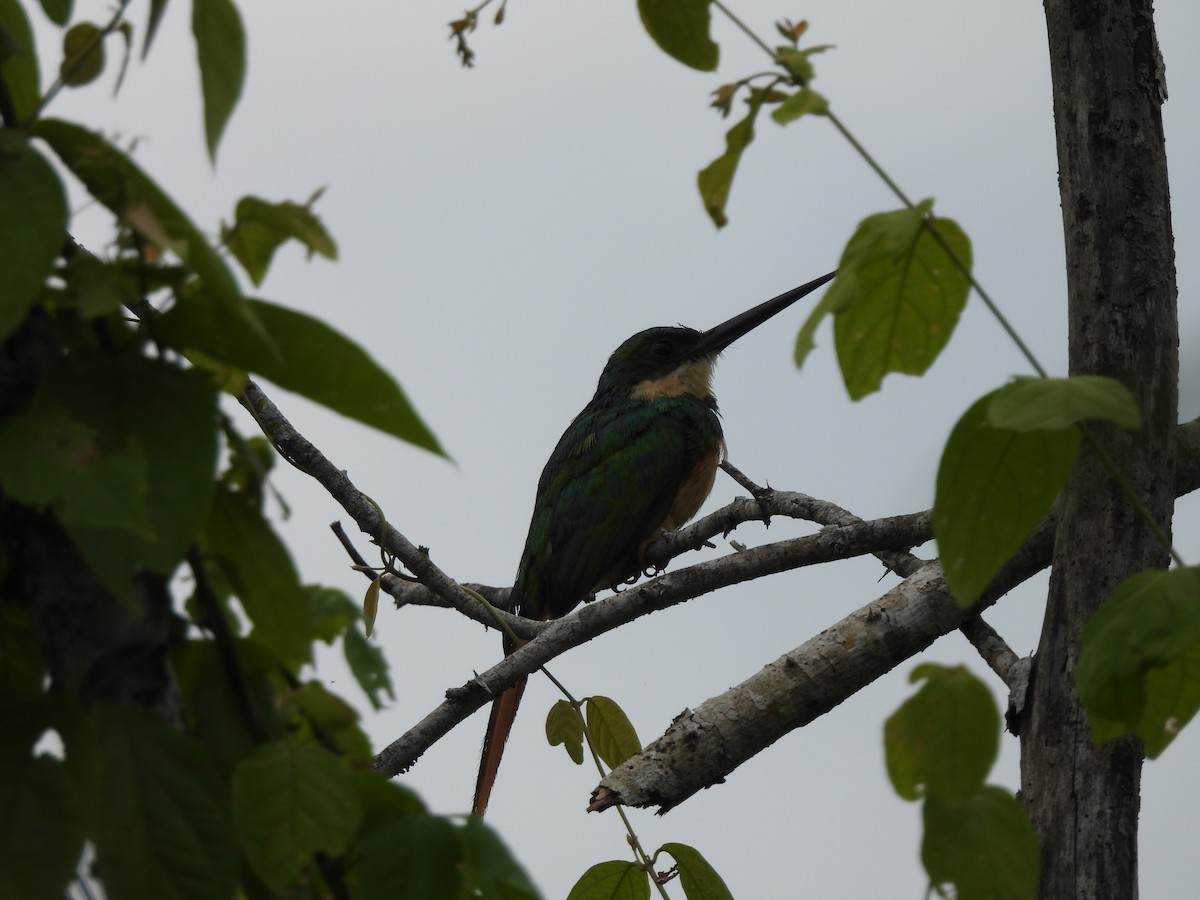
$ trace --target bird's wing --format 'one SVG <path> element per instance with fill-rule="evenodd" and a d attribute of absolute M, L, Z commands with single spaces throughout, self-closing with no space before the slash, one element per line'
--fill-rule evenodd
<path fill-rule="evenodd" d="M 636 575 L 639 569 L 638 548 L 664 521 L 678 493 L 702 456 L 713 453 L 720 442 L 720 427 L 714 411 L 691 398 L 667 398 L 583 413 L 565 433 L 543 474 L 515 592 L 523 615 L 542 618 L 560 617 L 597 589 Z"/>
<path fill-rule="evenodd" d="M 700 459 L 717 451 L 722 432 L 713 409 L 693 399 L 665 398 L 659 400 L 584 411 L 570 426 L 556 448 L 541 477 L 531 525 L 513 593 L 513 611 L 532 619 L 560 618 L 598 588 L 637 574 L 639 545 L 661 525 Z M 494 700 L 485 740 L 474 800 L 475 813 L 483 816 L 525 684 L 524 680 Z M 506 654 L 514 649 L 505 641 Z"/>

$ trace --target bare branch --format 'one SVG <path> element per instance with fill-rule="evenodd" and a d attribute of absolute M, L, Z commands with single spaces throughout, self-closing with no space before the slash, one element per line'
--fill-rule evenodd
<path fill-rule="evenodd" d="M 396 609 L 408 605 L 437 607 L 457 610 L 469 618 L 489 628 L 496 627 L 495 616 L 479 603 L 465 609 L 445 598 L 434 593 L 422 584 L 404 581 L 385 574 L 381 581 L 381 587 L 394 598 Z M 496 612 L 519 638 L 530 639 L 538 636 L 550 626 L 550 622 L 531 620 L 505 611 L 512 589 L 473 583 L 463 583 L 463 587 L 480 594 L 492 604 Z"/>
<path fill-rule="evenodd" d="M 820 542 L 812 542 L 810 536 L 764 545 L 756 549 L 765 553 L 774 547 L 788 559 L 787 568 L 799 568 L 819 562 L 851 558 L 869 553 L 884 558 L 892 571 L 906 576 L 923 565 L 924 561 L 891 548 L 917 546 L 931 540 L 932 534 L 929 511 L 864 522 L 832 503 L 794 492 L 770 491 L 761 500 L 739 497 L 726 506 L 680 530 L 662 535 L 649 545 L 646 552 L 649 558 L 666 562 L 692 550 L 711 545 L 711 539 L 729 534 L 740 524 L 762 520 L 764 507 L 769 515 L 814 521 L 827 526 Z M 384 579 L 384 586 L 400 606 L 409 604 L 459 609 L 458 604 L 437 595 L 422 585 Z M 507 606 L 507 588 L 470 584 L 471 588 L 483 594 L 495 605 Z M 485 612 L 460 610 L 466 615 L 487 625 L 493 624 Z M 532 636 L 545 628 L 545 623 L 536 623 L 526 636 Z M 841 549 L 832 550 L 840 542 Z M 849 529 L 851 525 L 865 527 Z"/>
<path fill-rule="evenodd" d="M 587 605 L 570 615 L 549 623 L 542 634 L 490 669 L 459 688 L 447 692 L 447 700 L 379 754 L 374 763 L 376 770 L 390 776 L 409 769 L 424 751 L 457 724 L 509 686 L 567 650 L 640 617 L 670 607 L 730 585 L 805 566 L 861 555 L 879 548 L 912 546 L 929 527 L 927 514 L 922 513 L 837 528 L 728 555 L 665 574 L 615 596 Z"/>
<path fill-rule="evenodd" d="M 997 601 L 1004 594 L 1049 564 L 1052 552 L 1054 523 L 1047 519 L 999 574 L 972 609 L 959 608 L 947 590 L 940 564 L 929 563 L 879 599 L 863 607 L 764 668 L 738 686 L 680 715 L 661 737 L 606 776 L 594 792 L 588 811 L 599 811 L 617 804 L 641 807 L 658 806 L 663 814 L 701 789 L 720 783 L 729 773 L 788 732 L 809 723 Z"/>
<path fill-rule="evenodd" d="M 979 616 L 965 621 L 960 630 L 976 649 L 987 664 L 1012 691 L 1017 685 L 1021 660 L 994 629 Z"/>
<path fill-rule="evenodd" d="M 390 552 L 433 592 L 464 613 L 479 606 L 478 602 L 429 560 L 428 554 L 413 544 L 392 526 L 382 521 L 377 506 L 351 482 L 346 471 L 338 469 L 312 444 L 297 431 L 254 381 L 248 380 L 241 401 L 279 452 L 292 465 L 317 480 L 351 517 L 362 531 Z"/>
<path fill-rule="evenodd" d="M 601 810 L 618 803 L 635 806 L 659 806 L 661 814 L 700 790 L 721 782 L 735 768 L 787 732 L 808 723 L 956 627 L 984 636 L 981 628 L 967 624 L 1007 592 L 1050 564 L 1058 516 L 1052 515 L 1043 521 L 1013 558 L 1001 569 L 975 606 L 968 610 L 960 609 L 946 591 L 939 564 L 927 565 L 875 603 L 865 606 L 731 690 L 678 717 L 661 737 L 608 775 L 593 793 L 589 810 Z M 989 645 L 986 657 L 1010 687 L 1009 729 L 1019 732 L 1029 673 L 1028 660 L 1019 659 L 1001 643 Z M 1200 489 L 1200 417 L 1178 427 L 1175 490 L 1178 497 Z M 780 716 L 782 710 L 794 711 L 793 716 Z"/>
<path fill-rule="evenodd" d="M 805 677 L 812 695 L 806 701 L 810 721 L 970 618 L 1048 563 L 1054 522 L 1048 518 L 997 577 L 978 606 L 964 612 L 947 596 L 938 565 L 926 564 L 906 551 L 931 539 L 928 512 L 863 522 L 836 505 L 797 493 L 762 489 L 754 499 L 741 498 L 689 527 L 662 537 L 648 549 L 664 560 L 699 546 L 743 523 L 775 515 L 807 519 L 827 526 L 819 533 L 774 543 L 681 569 L 547 624 L 502 613 L 517 634 L 534 639 L 492 669 L 447 692 L 447 700 L 376 757 L 375 769 L 391 776 L 408 769 L 434 742 L 494 696 L 561 653 L 639 617 L 732 584 L 804 566 L 871 553 L 908 579 L 879 600 L 844 620 L 814 642 L 835 633 L 855 634 L 854 625 L 868 630 L 852 640 L 823 650 L 824 685 Z M 382 520 L 375 504 L 289 423 L 256 384 L 249 383 L 242 400 L 285 459 L 320 482 L 363 530 L 419 578 L 420 586 L 385 577 L 385 586 L 400 602 L 445 605 L 488 625 L 492 619 L 473 597 L 431 562 L 427 554 Z M 1200 487 L 1200 419 L 1180 427 L 1178 485 L 1183 494 Z M 595 809 L 621 802 L 637 803 L 628 792 L 629 769 L 674 735 L 672 731 L 608 777 L 596 796 Z M 688 785 L 668 793 L 647 781 L 642 805 L 673 806 L 702 786 L 694 776 Z M 775 664 L 793 669 L 808 652 L 807 643 Z M 506 589 L 471 586 L 492 601 L 504 602 Z M 860 639 L 869 637 L 877 652 L 866 653 Z M 730 771 L 744 760 L 726 761 Z"/>

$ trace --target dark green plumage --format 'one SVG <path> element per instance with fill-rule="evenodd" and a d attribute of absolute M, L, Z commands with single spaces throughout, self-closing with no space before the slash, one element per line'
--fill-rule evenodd
<path fill-rule="evenodd" d="M 652 384 L 690 361 L 685 356 L 701 337 L 700 332 L 682 328 L 657 328 L 636 334 L 613 354 L 592 400 L 565 431 L 542 473 L 529 532 L 509 608 L 529 618 L 559 618 L 599 588 L 616 586 L 641 572 L 640 546 L 661 529 L 680 490 L 705 458 L 715 457 L 722 445 L 722 432 L 712 394 L 701 397 L 688 393 L 640 400 L 631 396 L 639 385 Z M 710 360 L 700 359 L 692 365 L 711 366 Z"/>
<path fill-rule="evenodd" d="M 832 273 L 757 306 L 705 332 L 683 327 L 648 329 L 629 338 L 610 356 L 593 398 L 569 426 L 550 457 L 539 482 L 532 520 L 508 608 L 524 617 L 543 620 L 564 616 L 596 590 L 615 586 L 637 576 L 644 567 L 643 547 L 662 530 L 678 528 L 694 515 L 708 495 L 724 445 L 711 383 L 714 360 L 730 343 L 834 277 Z M 493 701 L 477 782 L 473 810 L 479 817 L 485 812 L 504 748 L 526 682 L 523 678 Z M 506 638 L 505 653 L 517 648 Z"/>

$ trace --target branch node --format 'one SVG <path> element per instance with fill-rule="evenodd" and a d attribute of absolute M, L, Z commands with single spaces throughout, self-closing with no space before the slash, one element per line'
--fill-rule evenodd
<path fill-rule="evenodd" d="M 480 678 L 476 672 L 476 677 L 461 686 L 446 688 L 445 695 L 447 699 L 454 702 L 471 702 L 478 698 L 481 694 L 489 699 L 495 695 Z"/>
<path fill-rule="evenodd" d="M 621 803 L 620 795 L 616 792 L 604 786 L 599 786 L 593 792 L 588 806 L 586 812 L 599 812 L 617 805 Z"/>
<path fill-rule="evenodd" d="M 1015 736 L 1019 737 L 1030 683 L 1030 677 L 1032 669 L 1032 657 L 1025 657 L 1016 661 L 1011 672 L 1012 680 L 1005 717 L 1006 728 Z"/>

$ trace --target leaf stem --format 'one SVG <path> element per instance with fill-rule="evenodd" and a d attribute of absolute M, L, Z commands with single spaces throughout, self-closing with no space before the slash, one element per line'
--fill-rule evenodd
<path fill-rule="evenodd" d="M 566 686 L 551 674 L 546 668 L 542 666 L 541 670 L 562 694 L 579 718 L 585 741 L 601 779 L 607 776 L 608 772 L 594 747 L 586 719 L 582 712 L 582 701 L 576 699 Z M 653 865 L 653 861 L 645 851 L 635 831 L 622 806 L 618 804 L 616 808 L 627 832 L 628 842 L 638 858 L 639 862 L 664 900 L 669 900 L 669 896 L 656 876 Z"/>
<path fill-rule="evenodd" d="M 906 207 L 911 208 L 915 205 L 912 201 L 838 117 L 831 110 L 825 115 L 829 120 L 873 171 L 883 180 L 886 185 L 901 201 Z"/>
<path fill-rule="evenodd" d="M 1126 480 L 1120 467 L 1085 423 L 1079 422 L 1078 426 L 1083 438 L 1113 479 L 1122 493 L 1138 515 L 1150 529 L 1155 538 L 1169 554 L 1176 565 L 1183 567 L 1187 565 L 1173 544 L 1170 538 L 1142 500 L 1133 490 Z"/>
<path fill-rule="evenodd" d="M 963 273 L 988 310 L 1038 375 L 1043 378 L 1048 377 L 1048 373 L 986 290 L 975 277 L 971 269 L 949 244 L 936 225 L 936 218 L 930 213 L 923 220 L 924 227 L 948 256 L 955 267 Z M 1121 491 L 1177 565 L 1185 564 L 1166 533 L 1128 483 L 1120 469 L 1085 423 L 1079 423 L 1080 432 L 1102 464 L 1114 479 Z M 839 118 L 831 111 L 826 111 L 826 117 L 895 196 L 908 208 L 914 208 L 914 203 Z M 775 54 L 771 47 L 720 0 L 711 0 L 713 6 L 774 60 Z"/>
<path fill-rule="evenodd" d="M 1039 376 L 1047 378 L 1047 372 L 987 292 L 974 276 L 970 268 L 957 254 L 937 229 L 934 217 L 930 215 L 923 220 L 925 227 L 950 258 L 953 264 L 962 272 L 990 312 Z M 905 207 L 912 209 L 915 205 L 912 200 L 833 111 L 829 110 L 824 115 L 835 128 Z M 776 55 L 766 43 L 720 0 L 713 0 L 713 5 L 767 54 L 774 59 Z"/>
<path fill-rule="evenodd" d="M 711 0 L 713 6 L 717 9 L 749 38 L 753 42 L 757 44 L 762 50 L 774 59 L 775 55 L 774 51 L 750 28 L 720 0 Z"/>
<path fill-rule="evenodd" d="M 121 0 L 112 17 L 104 27 L 94 35 L 82 52 L 75 55 L 72 62 L 63 71 L 41 98 L 25 124 L 35 121 L 66 84 L 68 78 L 73 75 L 97 45 L 107 38 L 107 36 L 117 30 L 124 16 L 124 12 L 132 0 Z"/>
<path fill-rule="evenodd" d="M 946 253 L 953 263 L 966 277 L 989 311 L 1039 376 L 1043 378 L 1049 377 L 1045 369 L 988 293 L 975 277 L 970 267 L 963 261 L 936 227 L 936 218 L 930 213 L 925 218 L 922 224 Z"/>

